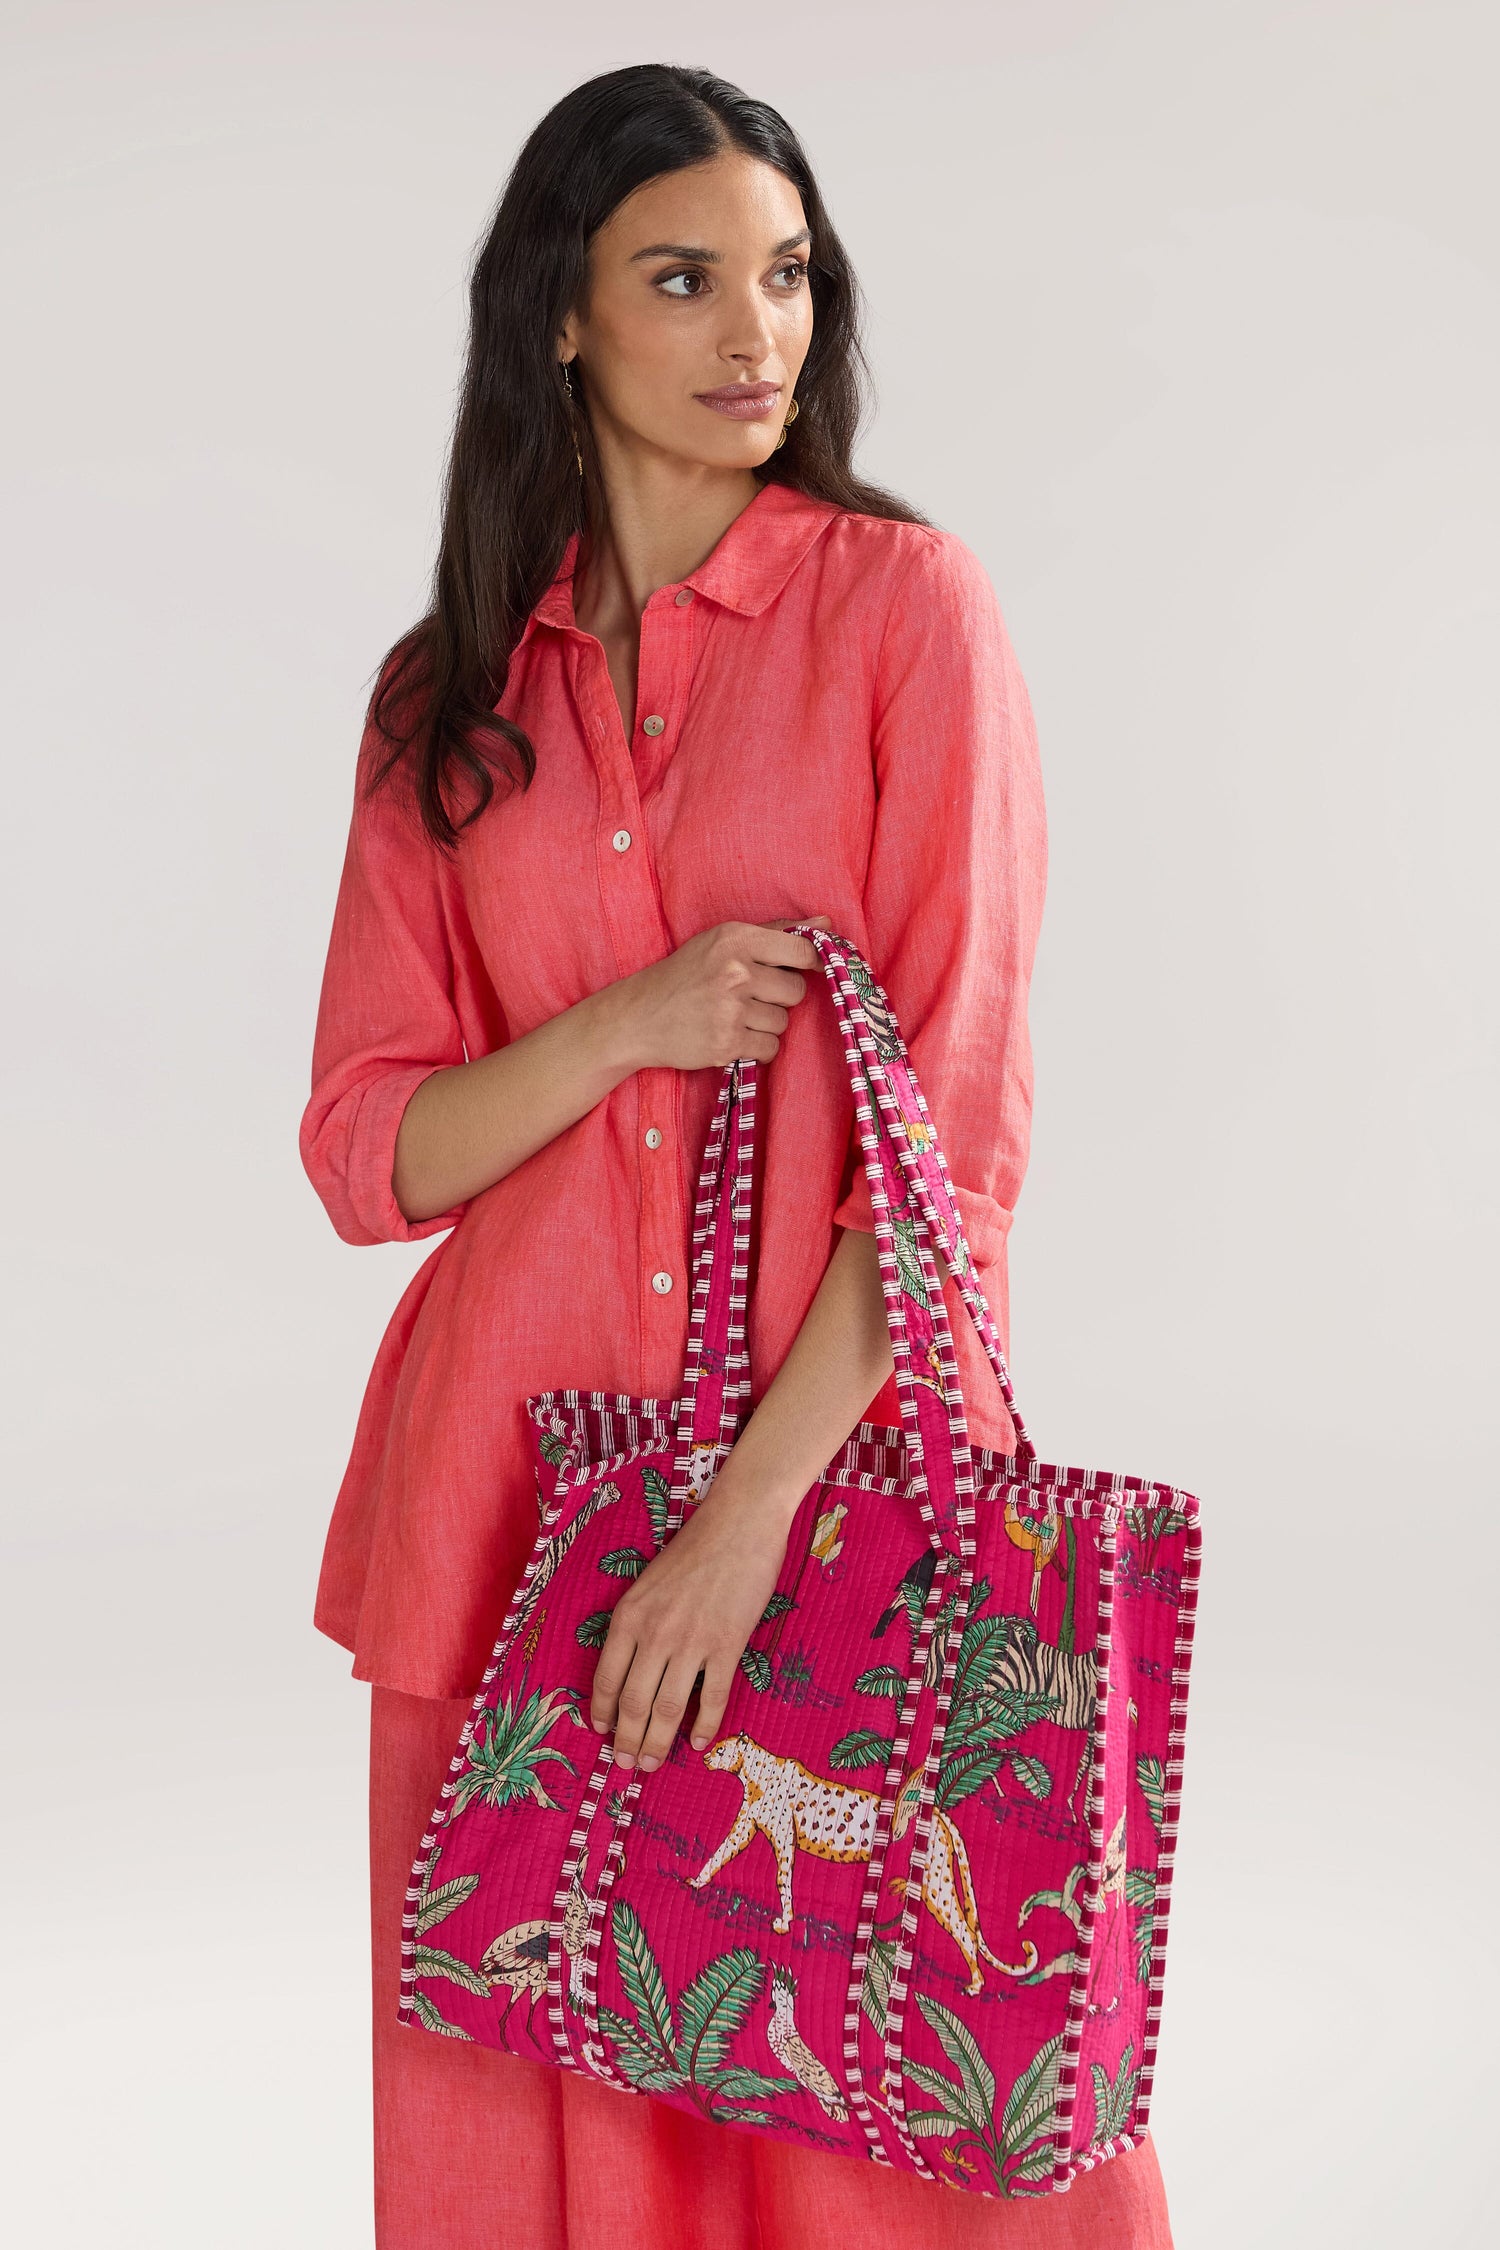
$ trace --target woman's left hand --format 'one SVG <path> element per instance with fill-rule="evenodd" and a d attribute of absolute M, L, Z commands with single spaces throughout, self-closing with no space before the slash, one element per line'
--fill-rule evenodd
<path fill-rule="evenodd" d="M 715 1739 L 742 1654 L 762 1618 L 784 1562 L 790 1522 L 789 1509 L 750 1489 L 735 1491 L 731 1454 L 701 1501 L 618 1601 L 595 1670 L 590 1711 L 595 1730 L 615 1733 L 614 1757 L 619 1766 L 650 1771 L 666 1759 L 700 1673 L 704 1674 L 691 1746 L 700 1750 Z"/>

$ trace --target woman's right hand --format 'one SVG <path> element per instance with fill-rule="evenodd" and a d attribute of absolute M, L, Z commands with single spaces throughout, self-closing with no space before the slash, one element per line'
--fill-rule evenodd
<path fill-rule="evenodd" d="M 790 1008 L 805 995 L 807 970 L 818 970 L 817 952 L 807 939 L 789 934 L 790 920 L 829 926 L 827 915 L 809 915 L 763 924 L 729 921 L 697 934 L 663 960 L 605 986 L 487 1055 L 435 1069 L 417 1085 L 403 1112 L 394 1149 L 392 1191 L 399 1213 L 411 1224 L 448 1212 L 480 1194 L 589 1111 L 628 1075 L 644 1066 L 719 1067 L 739 1057 L 768 1062 L 776 1055 Z"/>
<path fill-rule="evenodd" d="M 660 961 L 620 981 L 613 989 L 621 1010 L 621 1035 L 636 1067 L 706 1068 L 745 1058 L 767 1063 L 775 1057 L 792 1007 L 805 996 L 808 972 L 820 970 L 816 950 L 806 938 L 789 934 L 792 922 L 811 922 L 825 929 L 831 926 L 825 914 L 789 917 L 763 924 L 729 920 L 698 933 Z"/>

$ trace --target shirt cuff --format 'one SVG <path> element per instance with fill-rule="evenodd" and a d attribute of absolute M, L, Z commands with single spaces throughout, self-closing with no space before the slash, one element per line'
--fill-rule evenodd
<path fill-rule="evenodd" d="M 968 1190 L 955 1182 L 951 1184 L 963 1231 L 976 1267 L 991 1268 L 1003 1253 L 1013 1215 L 990 1196 Z M 860 1158 L 850 1189 L 834 1211 L 834 1224 L 867 1233 L 875 1233 L 869 1183 Z"/>
<path fill-rule="evenodd" d="M 350 1207 L 372 1242 L 420 1240 L 453 1227 L 467 1208 L 466 1201 L 442 1214 L 411 1223 L 404 1217 L 395 1198 L 392 1184 L 396 1141 L 404 1110 L 418 1086 L 444 1064 L 419 1064 L 396 1069 L 375 1078 L 361 1096 L 350 1133 L 347 1190 Z"/>

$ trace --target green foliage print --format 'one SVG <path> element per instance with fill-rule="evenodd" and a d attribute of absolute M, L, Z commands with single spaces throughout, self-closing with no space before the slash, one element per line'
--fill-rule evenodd
<path fill-rule="evenodd" d="M 901 1162 L 895 1138 L 899 1134 L 919 1157 L 931 1148 L 933 1137 L 932 1123 L 919 1114 L 909 1115 L 898 1105 L 894 1119 L 881 1105 L 868 1064 L 861 1055 L 861 1072 L 876 1131 L 890 1139 L 898 1168 Z M 924 1307 L 930 1306 L 929 1292 L 921 1266 L 915 1218 L 904 1218 L 892 1211 L 892 1224 L 900 1283 L 905 1293 Z M 904 1051 L 904 1046 L 887 1003 L 875 992 L 862 968 L 849 964 L 879 1054 L 888 1061 Z M 941 1218 L 935 1230 L 937 1245 L 954 1275 L 964 1276 L 973 1273 L 967 1243 L 960 1236 L 952 1236 Z"/>
<path fill-rule="evenodd" d="M 1137 1981 L 1149 1982 L 1155 1932 L 1155 1918 L 1158 1881 L 1156 1869 L 1132 1866 L 1126 1870 L 1125 1895 L 1127 1907 L 1137 1912 L 1134 1933 Z M 1136 1776 L 1146 1801 L 1148 1813 L 1159 1844 L 1165 1821 L 1166 1785 L 1164 1763 L 1159 1757 L 1141 1755 L 1136 1759 Z"/>
<path fill-rule="evenodd" d="M 1052 2139 L 1061 2033 L 1047 2042 L 1017 2079 L 1002 2110 L 996 2115 L 996 2082 L 971 2031 L 953 2011 L 934 1998 L 918 1993 L 917 2002 L 957 2073 L 956 2081 L 934 2069 L 907 2059 L 902 2074 L 939 2105 L 933 2109 L 907 2109 L 906 2126 L 913 2138 L 944 2137 L 956 2164 L 971 2154 L 983 2160 L 1001 2197 L 1013 2195 L 1015 2183 L 1040 2181 L 1052 2171 L 1056 2159 Z"/>
<path fill-rule="evenodd" d="M 798 2079 L 768 2074 L 731 2062 L 728 2052 L 765 1980 L 765 1968 L 755 1951 L 744 1946 L 713 1958 L 673 2002 L 639 1916 L 621 1900 L 612 1907 L 611 1924 L 620 1976 L 633 2012 L 629 2018 L 601 2005 L 597 2017 L 613 2046 L 620 2069 L 639 2092 L 686 2091 L 703 2114 L 715 2121 L 772 2126 L 778 2120 L 765 2108 L 741 2108 L 730 2104 L 799 2091 Z"/>
<path fill-rule="evenodd" d="M 899 1905 L 892 1914 L 874 1923 L 868 1943 L 866 1965 L 860 1993 L 860 2006 L 879 2035 L 884 2038 L 888 2018 L 890 1994 L 897 1964 L 902 1909 Z"/>
<path fill-rule="evenodd" d="M 622 1579 L 633 1580 L 641 1574 L 665 1542 L 671 1495 L 671 1482 L 654 1467 L 648 1466 L 642 1470 L 643 1495 L 648 1515 L 653 1546 L 652 1554 L 631 1545 L 610 1550 L 599 1559 L 598 1567 L 607 1574 Z M 579 1646 L 596 1649 L 603 1648 L 613 1612 L 611 1605 L 589 1613 L 574 1629 Z"/>
<path fill-rule="evenodd" d="M 918 1246 L 916 1221 L 893 1215 L 891 1221 L 899 1282 L 905 1294 L 918 1304 L 930 1310 L 930 1304 Z"/>
<path fill-rule="evenodd" d="M 549 1466 L 561 1467 L 572 1451 L 573 1441 L 560 1432 L 550 1429 L 540 1433 L 538 1440 L 538 1451 Z"/>
<path fill-rule="evenodd" d="M 430 1931 L 471 1896 L 481 1880 L 477 1873 L 461 1876 L 434 1888 L 433 1879 L 443 1846 L 437 1843 L 425 1864 L 418 1892 L 415 1926 L 414 1964 L 417 1977 L 443 1979 L 488 1999 L 489 1987 L 484 1977 L 456 1956 L 439 1947 L 422 1943 Z M 472 2036 L 444 2018 L 431 1996 L 414 1987 L 411 2001 L 412 2009 L 425 2028 L 451 2038 L 467 2040 Z"/>
<path fill-rule="evenodd" d="M 561 1809 L 547 1794 L 536 1769 L 543 1760 L 561 1761 L 571 1773 L 578 1771 L 563 1750 L 545 1743 L 545 1737 L 564 1715 L 579 1728 L 586 1723 L 578 1707 L 582 1691 L 571 1686 L 531 1694 L 518 1708 L 509 1696 L 478 1714 L 466 1748 L 467 1767 L 457 1783 L 451 1817 L 457 1818 L 476 1800 L 498 1808 L 526 1798 L 548 1809 Z"/>
<path fill-rule="evenodd" d="M 670 1481 L 657 1470 L 648 1466 L 643 1471 L 643 1490 L 655 1548 L 659 1552 L 666 1540 L 666 1527 L 670 1510 L 671 1488 Z"/>
<path fill-rule="evenodd" d="M 1098 2061 L 1091 2064 L 1095 2096 L 1095 2124 L 1093 2138 L 1097 2145 L 1114 2139 L 1128 2130 L 1141 2072 L 1141 2065 L 1132 2071 L 1129 2067 L 1134 2045 L 1133 2041 L 1126 2045 L 1120 2062 L 1116 2079 L 1111 2081 L 1104 2067 Z"/>
<path fill-rule="evenodd" d="M 1052 1792 L 1052 1774 L 1042 1758 L 1006 1747 L 1016 1736 L 1057 1711 L 1057 1697 L 1004 1684 L 996 1677 L 1013 1642 L 1036 1631 L 1029 1620 L 1013 1615 L 978 1615 L 991 1591 L 991 1581 L 983 1576 L 975 1582 L 957 1656 L 950 1708 L 936 1788 L 937 1805 L 946 1812 L 973 1795 L 1008 1766 L 1015 1780 L 1034 1800 L 1045 1801 Z M 833 1747 L 829 1764 L 836 1769 L 883 1767 L 889 1762 L 894 1738 L 871 1726 L 846 1733 Z M 914 1644 L 931 1584 L 930 1551 L 901 1580 L 893 1603 L 875 1629 L 877 1635 L 897 1610 L 904 1611 Z M 881 1665 L 862 1672 L 853 1683 L 856 1692 L 899 1704 L 906 1692 L 906 1675 L 894 1665 Z M 928 1653 L 929 1686 L 941 1677 L 941 1653 L 959 1596 L 955 1588 L 940 1605 Z"/>
<path fill-rule="evenodd" d="M 773 1664 L 769 1652 L 748 1647 L 740 1654 L 739 1667 L 752 1687 L 761 1694 L 771 1689 L 774 1679 Z M 757 1627 L 775 1621 L 792 1611 L 797 1605 L 791 1596 L 778 1591 L 770 1596 Z"/>
<path fill-rule="evenodd" d="M 575 1628 L 576 1639 L 583 1648 L 603 1649 L 612 1616 L 612 1608 L 604 1608 L 588 1614 Z"/>
<path fill-rule="evenodd" d="M 1155 1566 L 1161 1540 L 1187 1528 L 1189 1519 L 1185 1513 L 1168 1504 L 1159 1504 L 1153 1507 L 1134 1505 L 1124 1509 L 1123 1519 L 1126 1526 L 1142 1542 L 1141 1568 L 1144 1575 L 1149 1576 Z"/>

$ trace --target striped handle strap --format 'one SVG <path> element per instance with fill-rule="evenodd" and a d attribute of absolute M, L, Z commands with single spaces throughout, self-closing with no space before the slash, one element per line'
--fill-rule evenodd
<path fill-rule="evenodd" d="M 946 1304 L 932 1248 L 941 1247 L 998 1383 L 1016 1432 L 1018 1463 L 1035 1457 L 973 1262 L 941 1146 L 891 1005 L 856 946 L 838 934 L 805 924 L 793 927 L 814 945 L 841 1026 L 871 1200 L 912 1487 L 927 1494 L 941 1543 L 966 1552 L 975 1474 Z M 699 1178 L 687 1360 L 674 1423 L 676 1461 L 669 1523 L 674 1529 L 693 1489 L 718 1467 L 742 1427 L 750 1392 L 745 1316 L 758 1065 L 741 1057 L 726 1066 Z"/>

